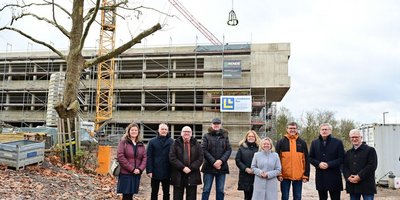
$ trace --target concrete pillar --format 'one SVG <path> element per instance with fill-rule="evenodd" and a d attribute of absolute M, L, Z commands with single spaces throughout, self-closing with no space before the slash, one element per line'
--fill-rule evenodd
<path fill-rule="evenodd" d="M 172 124 L 170 128 L 170 130 L 171 138 L 174 139 L 175 132 L 174 134 L 174 132 L 175 128 L 173 124 Z"/>
<path fill-rule="evenodd" d="M 33 72 L 37 72 L 37 65 L 34 65 L 33 68 Z M 33 80 L 37 80 L 37 75 L 33 75 Z"/>
<path fill-rule="evenodd" d="M 176 69 L 176 60 L 173 60 L 173 69 Z M 176 72 L 173 73 L 173 77 L 175 80 L 176 76 Z"/>
<path fill-rule="evenodd" d="M 142 138 L 139 138 L 143 140 L 144 136 L 144 125 L 139 123 L 140 127 L 140 131 L 141 135 L 140 133 L 141 137 Z"/>
<path fill-rule="evenodd" d="M 172 98 L 171 102 L 172 100 L 171 104 L 175 104 L 176 98 L 176 92 L 172 92 Z M 171 109 L 171 111 L 175 111 L 175 106 L 172 106 Z"/>
<path fill-rule="evenodd" d="M 10 65 L 8 65 L 8 72 L 11 73 L 12 71 L 12 66 Z M 12 76 L 10 74 L 8 77 L 8 81 L 11 81 L 12 80 Z"/>
<path fill-rule="evenodd" d="M 90 95 L 91 94 L 87 93 L 83 95 L 85 95 L 85 101 L 84 99 L 85 103 L 86 104 L 88 105 L 88 99 L 90 99 Z M 84 111 L 87 112 L 88 110 L 88 106 L 84 106 Z"/>
<path fill-rule="evenodd" d="M 31 96 L 31 104 L 35 104 L 35 96 L 37 95 L 33 94 Z M 31 106 L 30 110 L 33 111 L 35 110 L 35 106 Z"/>
<path fill-rule="evenodd" d="M 144 85 L 143 84 L 144 83 L 146 78 L 146 73 L 145 75 L 144 70 L 146 70 L 147 69 L 146 64 L 146 60 L 144 60 L 142 64 L 143 64 L 142 67 L 142 88 L 143 88 Z M 145 91 L 142 89 L 141 94 L 141 111 L 145 111 L 145 106 L 144 108 L 145 100 Z"/>
<path fill-rule="evenodd" d="M 6 104 L 9 104 L 10 102 L 10 96 L 7 92 L 6 97 Z M 9 110 L 9 106 L 7 106 L 6 105 L 5 110 Z"/>
<path fill-rule="evenodd" d="M 145 105 L 144 107 L 145 101 L 145 91 L 142 90 L 141 93 L 141 111 L 145 111 Z"/>

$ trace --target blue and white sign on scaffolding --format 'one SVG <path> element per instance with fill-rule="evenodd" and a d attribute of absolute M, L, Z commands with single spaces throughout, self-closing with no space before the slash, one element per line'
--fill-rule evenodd
<path fill-rule="evenodd" d="M 252 110 L 252 105 L 251 96 L 221 96 L 220 99 L 220 111 L 223 112 L 251 112 Z"/>

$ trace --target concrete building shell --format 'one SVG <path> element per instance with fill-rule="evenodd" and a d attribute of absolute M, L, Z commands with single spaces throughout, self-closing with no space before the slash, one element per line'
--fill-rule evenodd
<path fill-rule="evenodd" d="M 290 55 L 290 43 L 270 43 L 268 44 L 239 44 L 219 46 L 178 46 L 133 48 L 116 58 L 114 96 L 114 105 L 113 118 L 106 127 L 106 132 L 122 132 L 124 127 L 131 122 L 141 123 L 145 141 L 153 136 L 160 122 L 169 123 L 172 136 L 177 136 L 183 126 L 188 125 L 194 129 L 194 135 L 199 139 L 210 125 L 211 118 L 220 117 L 225 128 L 229 130 L 232 143 L 236 144 L 247 130 L 254 129 L 261 135 L 274 134 L 274 102 L 280 102 L 290 87 L 290 78 L 288 74 L 288 62 Z M 50 52 L 12 52 L 0 53 L 0 120 L 15 126 L 30 126 L 45 125 L 49 107 L 47 103 L 49 99 L 49 83 L 51 74 L 66 72 L 66 63 Z M 80 97 L 81 117 L 85 120 L 93 120 L 95 116 L 96 66 L 82 71 Z M 220 95 L 252 95 L 252 113 L 240 113 L 220 112 Z M 223 68 L 224 60 L 239 60 L 241 68 L 238 78 L 223 78 Z M 95 56 L 95 51 L 86 50 L 84 55 L 88 58 Z"/>

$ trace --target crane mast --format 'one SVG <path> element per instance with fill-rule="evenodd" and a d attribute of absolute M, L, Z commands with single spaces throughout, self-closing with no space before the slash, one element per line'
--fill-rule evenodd
<path fill-rule="evenodd" d="M 114 80 L 114 74 L 115 62 L 114 57 L 110 59 L 105 61 L 98 64 L 97 69 L 97 77 L 96 100 L 96 107 L 95 128 L 95 132 L 99 131 L 106 123 L 112 119 L 113 102 Z M 99 47 L 98 52 L 99 56 L 105 55 L 114 50 L 115 48 L 115 41 L 116 19 L 116 7 L 113 6 L 116 4 L 115 0 L 102 0 L 102 7 L 108 9 L 101 9 L 101 27 L 100 34 Z"/>
<path fill-rule="evenodd" d="M 212 44 L 217 45 L 222 45 L 222 41 L 221 43 L 216 36 L 215 36 L 205 27 L 197 20 L 194 17 L 178 0 L 169 0 L 169 1 L 183 16 L 203 34 Z"/>

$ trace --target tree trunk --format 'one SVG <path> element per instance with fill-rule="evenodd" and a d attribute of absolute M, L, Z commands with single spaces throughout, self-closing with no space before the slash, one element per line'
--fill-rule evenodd
<path fill-rule="evenodd" d="M 79 108 L 79 103 L 77 97 L 79 87 L 81 71 L 83 70 L 85 61 L 81 53 L 81 45 L 81 40 L 83 32 L 83 16 L 84 0 L 74 0 L 73 3 L 72 22 L 70 42 L 69 53 L 67 59 L 67 66 L 65 83 L 63 97 L 63 102 L 59 102 L 55 108 L 61 118 L 74 118 L 77 116 Z"/>

